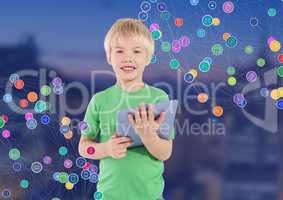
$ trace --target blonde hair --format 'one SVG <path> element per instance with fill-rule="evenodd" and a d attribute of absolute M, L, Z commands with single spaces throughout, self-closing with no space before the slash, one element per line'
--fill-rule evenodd
<path fill-rule="evenodd" d="M 154 52 L 154 41 L 152 37 L 151 33 L 144 23 L 141 21 L 136 19 L 128 18 L 123 18 L 121 19 L 120 19 L 115 22 L 107 33 L 105 37 L 104 44 L 104 48 L 106 53 L 107 59 L 109 58 L 110 54 L 110 44 L 112 39 L 118 36 L 128 37 L 131 36 L 140 36 L 144 38 L 144 44 L 148 54 L 149 58 L 149 63 Z"/>

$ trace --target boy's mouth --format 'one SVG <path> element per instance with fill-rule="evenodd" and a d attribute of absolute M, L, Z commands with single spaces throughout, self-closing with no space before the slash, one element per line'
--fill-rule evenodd
<path fill-rule="evenodd" d="M 121 70 L 125 72 L 131 72 L 135 70 L 137 68 L 134 66 L 124 66 L 120 67 Z"/>

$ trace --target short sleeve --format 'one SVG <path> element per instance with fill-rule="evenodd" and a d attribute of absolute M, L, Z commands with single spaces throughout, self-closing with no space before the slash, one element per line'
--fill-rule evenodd
<path fill-rule="evenodd" d="M 157 100 L 156 103 L 165 102 L 163 101 L 168 101 L 169 99 L 168 95 L 164 92 L 161 92 L 163 93 L 159 95 L 156 99 Z M 173 126 L 169 131 L 169 137 L 170 139 L 174 139 L 175 137 L 175 129 L 174 124 Z"/>
<path fill-rule="evenodd" d="M 94 95 L 88 105 L 84 118 L 84 122 L 86 122 L 88 126 L 85 130 L 82 131 L 82 135 L 89 137 L 94 139 L 95 138 L 97 137 L 99 130 L 99 113 L 97 107 L 97 101 L 95 100 L 96 98 Z"/>

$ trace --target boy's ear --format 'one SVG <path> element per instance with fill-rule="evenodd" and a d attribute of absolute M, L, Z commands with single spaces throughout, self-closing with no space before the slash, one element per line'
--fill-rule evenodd
<path fill-rule="evenodd" d="M 106 56 L 107 62 L 110 66 L 111 64 L 111 55 L 110 57 L 111 52 L 111 48 L 110 47 L 108 54 L 106 52 Z"/>

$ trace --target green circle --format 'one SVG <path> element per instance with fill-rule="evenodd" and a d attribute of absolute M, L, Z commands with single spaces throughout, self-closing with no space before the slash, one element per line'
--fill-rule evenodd
<path fill-rule="evenodd" d="M 161 31 L 159 30 L 156 30 L 152 31 L 152 36 L 154 40 L 157 40 L 161 38 Z"/>
<path fill-rule="evenodd" d="M 230 66 L 227 68 L 227 74 L 232 76 L 233 75 L 236 73 L 236 69 L 234 67 Z"/>
<path fill-rule="evenodd" d="M 277 73 L 279 77 L 283 78 L 283 66 L 281 66 L 277 69 Z"/>
<path fill-rule="evenodd" d="M 20 181 L 20 187 L 24 189 L 28 188 L 29 184 L 29 181 L 24 179 Z"/>
<path fill-rule="evenodd" d="M 60 183 L 64 184 L 64 183 L 68 182 L 68 174 L 65 172 L 61 172 L 59 175 L 58 179 Z"/>
<path fill-rule="evenodd" d="M 51 92 L 51 88 L 47 85 L 43 85 L 40 90 L 41 94 L 44 96 L 48 96 Z"/>
<path fill-rule="evenodd" d="M 260 57 L 257 61 L 257 66 L 262 67 L 266 64 L 265 59 L 261 58 Z"/>
<path fill-rule="evenodd" d="M 230 86 L 234 86 L 237 82 L 236 78 L 232 76 L 230 77 L 229 77 L 227 81 Z"/>
<path fill-rule="evenodd" d="M 170 12 L 166 11 L 164 11 L 160 13 L 160 15 L 161 19 L 166 20 L 168 20 L 171 16 Z"/>
<path fill-rule="evenodd" d="M 16 148 L 12 148 L 11 150 L 10 148 L 9 154 L 9 158 L 12 160 L 18 160 L 20 157 L 20 151 Z"/>
<path fill-rule="evenodd" d="M 180 62 L 176 59 L 171 59 L 169 64 L 171 69 L 174 69 L 175 70 L 179 68 L 180 66 Z"/>
<path fill-rule="evenodd" d="M 224 50 L 222 46 L 223 45 L 218 44 L 214 44 L 211 49 L 213 55 L 218 56 L 222 55 Z"/>
<path fill-rule="evenodd" d="M 203 62 L 200 62 L 199 66 L 199 70 L 202 72 L 208 72 L 210 70 L 210 66 L 208 62 L 205 61 L 201 61 Z"/>
<path fill-rule="evenodd" d="M 249 46 L 246 46 L 244 50 L 246 54 L 252 54 L 254 50 L 254 49 L 251 45 L 247 45 Z"/>
<path fill-rule="evenodd" d="M 63 156 L 67 155 L 68 151 L 68 150 L 65 146 L 61 146 L 59 149 L 59 154 Z"/>
<path fill-rule="evenodd" d="M 277 16 L 276 15 L 277 12 L 275 8 L 269 8 L 268 11 L 268 15 L 271 17 Z"/>
<path fill-rule="evenodd" d="M 161 45 L 161 50 L 164 52 L 169 52 L 171 47 L 170 43 L 168 42 L 162 42 Z"/>
<path fill-rule="evenodd" d="M 54 197 L 50 200 L 61 200 L 61 199 L 57 197 Z"/>
<path fill-rule="evenodd" d="M 1 116 L 0 118 L 0 128 L 3 128 L 5 124 L 5 122 Z"/>
<path fill-rule="evenodd" d="M 233 36 L 232 36 L 228 38 L 226 42 L 226 45 L 231 48 L 235 47 L 237 44 L 237 38 Z"/>

